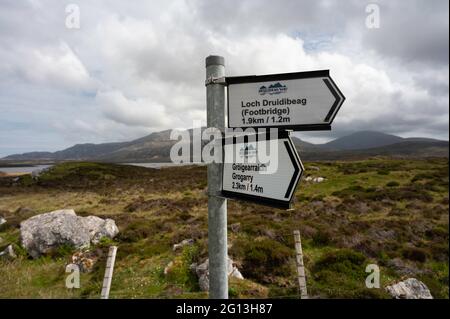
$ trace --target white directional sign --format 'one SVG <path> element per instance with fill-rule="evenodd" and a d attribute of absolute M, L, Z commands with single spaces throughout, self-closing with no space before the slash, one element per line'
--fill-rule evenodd
<path fill-rule="evenodd" d="M 329 70 L 318 71 L 278 74 L 258 76 L 250 76 L 228 77 L 226 79 L 228 90 L 228 126 L 232 128 L 257 127 L 274 127 L 297 130 L 330 130 L 332 122 L 345 98 L 329 75 Z"/>
<path fill-rule="evenodd" d="M 222 192 L 225 197 L 248 200 L 267 205 L 283 208 L 288 208 L 298 183 L 304 170 L 303 166 L 292 142 L 287 133 L 282 132 L 278 139 L 266 140 L 264 135 L 253 135 L 253 141 L 250 136 L 247 141 L 242 139 L 237 141 L 232 139 L 226 140 L 224 147 L 225 160 L 223 168 L 223 179 Z"/>

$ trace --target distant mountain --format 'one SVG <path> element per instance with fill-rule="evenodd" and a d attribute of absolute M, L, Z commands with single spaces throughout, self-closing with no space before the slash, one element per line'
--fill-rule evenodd
<path fill-rule="evenodd" d="M 304 151 L 309 151 L 320 150 L 322 147 L 323 146 L 319 144 L 315 144 L 304 141 L 299 138 L 295 137 L 296 136 L 291 136 L 291 138 L 294 144 L 297 148 L 298 149 Z"/>
<path fill-rule="evenodd" d="M 405 139 L 405 141 L 398 143 L 383 146 L 364 149 L 344 150 L 334 150 L 325 148 L 321 148 L 320 150 L 305 152 L 300 150 L 301 158 L 306 161 L 335 160 L 363 159 L 370 157 L 383 156 L 397 158 L 418 158 L 441 157 L 449 157 L 449 141 L 443 141 L 433 140 L 429 141 L 425 140 L 419 141 Z"/>
<path fill-rule="evenodd" d="M 68 159 L 81 160 L 87 158 L 93 158 L 98 157 L 109 154 L 120 149 L 130 145 L 130 142 L 125 142 L 123 143 L 115 143 L 93 144 L 78 144 L 72 147 L 68 148 L 64 150 L 53 153 L 55 159 L 60 160 Z"/>
<path fill-rule="evenodd" d="M 54 153 L 48 152 L 27 152 L 29 153 L 20 154 L 16 154 L 5 157 L 1 159 L 0 160 L 4 160 L 23 161 L 44 160 L 53 160 L 54 158 Z"/>
<path fill-rule="evenodd" d="M 426 138 L 403 138 L 393 135 L 377 132 L 363 131 L 344 136 L 324 144 L 312 144 L 292 136 L 293 141 L 303 160 L 329 160 L 359 158 L 376 156 L 407 157 L 448 157 L 449 141 L 442 141 Z M 1 159 L 2 162 L 51 161 L 84 160 L 110 162 L 170 162 L 170 150 L 177 141 L 171 140 L 170 135 L 171 129 L 159 132 L 155 132 L 144 137 L 129 142 L 94 144 L 78 144 L 64 150 L 53 152 L 35 152 L 11 155 Z M 192 136 L 193 129 L 187 131 Z M 192 154 L 192 145 L 190 145 Z M 208 142 L 204 141 L 203 145 Z"/>
<path fill-rule="evenodd" d="M 398 136 L 383 133 L 379 132 L 369 131 L 361 131 L 334 140 L 323 145 L 323 147 L 328 149 L 343 150 L 349 150 L 364 149 L 380 147 L 397 143 L 404 141 L 404 139 Z"/>

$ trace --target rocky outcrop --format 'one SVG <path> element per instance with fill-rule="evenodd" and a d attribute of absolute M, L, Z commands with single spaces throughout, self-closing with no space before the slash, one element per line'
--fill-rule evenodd
<path fill-rule="evenodd" d="M 195 263 L 190 266 L 191 270 L 197 274 L 199 281 L 199 286 L 202 291 L 209 291 L 209 259 L 206 259 L 206 261 L 200 264 Z M 228 272 L 228 277 L 231 277 L 239 279 L 244 279 L 244 278 L 238 269 L 234 264 L 233 260 L 228 257 L 228 262 L 227 266 Z"/>
<path fill-rule="evenodd" d="M 387 292 L 395 299 L 433 299 L 432 295 L 426 285 L 422 282 L 414 278 L 408 278 L 408 279 L 386 287 Z"/>
<path fill-rule="evenodd" d="M 34 216 L 20 223 L 21 240 L 22 245 L 34 259 L 62 245 L 68 245 L 77 249 L 88 248 L 92 242 L 95 244 L 103 237 L 113 238 L 117 235 L 118 229 L 114 221 L 110 219 L 105 220 L 95 216 L 83 217 L 75 215 L 75 211 L 70 209 L 66 210 L 59 210 Z"/>
<path fill-rule="evenodd" d="M 11 260 L 17 258 L 17 255 L 15 253 L 12 245 L 8 245 L 4 250 L 0 252 L 0 258 L 9 259 Z"/>
<path fill-rule="evenodd" d="M 88 231 L 89 232 L 90 240 L 93 244 L 97 244 L 101 239 L 105 237 L 110 238 L 114 238 L 119 232 L 114 220 L 110 219 L 103 219 L 99 217 L 95 216 L 88 216 L 86 217 L 77 217 L 81 219 L 81 222 Z"/>

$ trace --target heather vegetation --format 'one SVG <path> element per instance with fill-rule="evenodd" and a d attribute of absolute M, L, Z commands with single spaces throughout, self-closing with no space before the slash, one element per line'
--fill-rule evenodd
<path fill-rule="evenodd" d="M 207 257 L 207 218 L 206 167 L 198 166 L 152 169 L 122 165 L 91 163 L 65 163 L 56 166 L 37 179 L 27 175 L 18 178 L 0 176 L 0 213 L 8 222 L 0 226 L 0 249 L 11 242 L 18 256 L 15 260 L 0 260 L 0 297 L 63 298 L 98 298 L 101 290 L 107 247 L 112 244 L 118 245 L 116 264 L 110 298 L 205 298 L 208 294 L 200 291 L 197 279 L 190 268 L 191 263 L 204 261 Z M 234 298 L 296 298 L 298 293 L 296 275 L 293 231 L 299 229 L 301 233 L 309 294 L 314 298 L 389 298 L 383 287 L 405 278 L 414 277 L 424 282 L 435 298 L 448 298 L 448 225 L 449 221 L 448 190 L 448 159 L 408 160 L 376 158 L 370 160 L 305 163 L 306 175 L 325 177 L 322 183 L 302 181 L 297 189 L 293 210 L 285 211 L 243 202 L 228 201 L 229 253 L 246 280 L 230 280 L 230 296 Z M 72 208 L 81 216 L 93 215 L 115 219 L 121 233 L 112 240 L 105 240 L 93 248 L 103 252 L 91 273 L 82 273 L 80 290 L 65 288 L 65 268 L 74 250 L 70 247 L 60 247 L 52 253 L 34 260 L 29 258 L 20 244 L 20 222 L 30 216 L 63 208 Z M 365 285 L 367 264 L 377 264 L 381 271 L 381 289 L 368 289 Z M 187 238 L 194 239 L 194 244 L 173 252 L 172 246 Z M 173 266 L 169 274 L 164 274 L 164 269 L 171 261 Z"/>

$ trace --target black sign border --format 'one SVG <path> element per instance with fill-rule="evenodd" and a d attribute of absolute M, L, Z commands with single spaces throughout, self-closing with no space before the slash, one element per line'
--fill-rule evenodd
<path fill-rule="evenodd" d="M 293 187 L 294 189 L 289 199 L 285 201 L 286 200 L 278 200 L 255 195 L 252 195 L 237 193 L 230 191 L 223 190 L 223 184 L 221 187 L 221 195 L 227 199 L 236 200 L 241 200 L 258 204 L 272 207 L 282 209 L 290 209 L 295 194 L 295 190 L 300 182 L 302 177 L 305 170 L 304 166 L 297 152 L 297 151 L 288 131 L 280 130 L 278 133 L 277 139 L 287 139 L 291 147 L 292 155 L 297 160 L 301 167 L 298 179 Z M 237 141 L 236 136 L 228 137 L 224 139 L 223 138 L 222 147 L 232 144 L 235 145 Z M 251 134 L 256 136 L 256 141 L 260 140 L 259 136 L 264 136 L 264 140 L 276 139 L 271 135 L 269 130 L 268 132 L 262 133 Z M 224 166 L 222 168 L 222 181 L 223 183 Z M 225 157 L 225 152 L 223 149 L 223 157 Z M 243 134 L 244 136 L 244 142 L 247 135 Z"/>
<path fill-rule="evenodd" d="M 226 77 L 225 79 L 227 87 L 227 123 L 229 128 L 275 128 L 287 130 L 302 131 L 322 131 L 331 130 L 331 125 L 335 117 L 346 98 L 345 97 L 332 79 L 329 74 L 329 70 L 318 70 L 314 71 L 298 72 L 275 74 L 259 75 L 237 76 Z M 276 81 L 291 80 L 313 78 L 317 77 L 327 77 L 334 86 L 334 88 L 342 97 L 342 101 L 337 105 L 337 109 L 333 112 L 329 123 L 319 124 L 295 125 L 247 126 L 236 126 L 234 127 L 230 126 L 230 117 L 229 113 L 230 109 L 229 104 L 229 85 L 237 84 L 250 83 Z"/>

